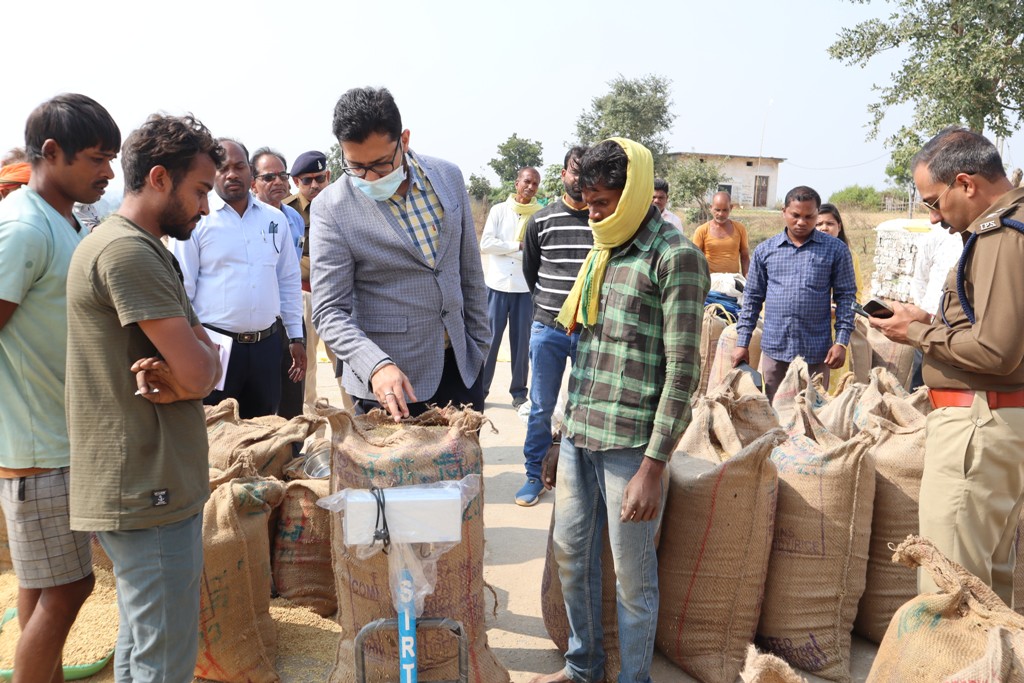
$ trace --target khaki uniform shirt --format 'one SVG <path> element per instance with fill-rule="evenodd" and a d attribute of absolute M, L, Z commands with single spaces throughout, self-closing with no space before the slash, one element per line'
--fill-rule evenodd
<path fill-rule="evenodd" d="M 969 255 L 964 276 L 965 293 L 974 310 L 976 321 L 972 326 L 961 305 L 957 292 L 955 266 L 948 275 L 943 290 L 942 304 L 931 325 L 913 321 L 907 330 L 910 343 L 923 351 L 923 379 L 930 388 L 963 389 L 1007 392 L 1024 389 L 1024 344 L 1021 337 L 1024 324 L 1024 234 L 1001 224 L 1002 217 L 1024 222 L 1024 189 L 1015 189 L 1005 194 L 967 228 L 967 234 L 978 233 Z"/>
<path fill-rule="evenodd" d="M 297 192 L 282 200 L 282 203 L 288 205 L 295 210 L 302 216 L 305 226 L 305 236 L 302 256 L 300 260 L 301 281 L 308 286 L 310 278 L 309 231 L 310 227 L 310 202 L 305 199 L 302 195 Z"/>

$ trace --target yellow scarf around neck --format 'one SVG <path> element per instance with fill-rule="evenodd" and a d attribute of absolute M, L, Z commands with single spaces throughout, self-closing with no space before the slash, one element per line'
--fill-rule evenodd
<path fill-rule="evenodd" d="M 594 239 L 594 245 L 581 268 L 573 287 L 555 320 L 570 332 L 578 322 L 586 326 L 592 326 L 597 322 L 601 289 L 606 269 L 613 249 L 625 243 L 634 236 L 650 209 L 654 178 L 653 159 L 650 151 L 643 145 L 624 138 L 609 138 L 625 150 L 628 160 L 626 182 L 616 210 L 612 215 L 599 222 L 590 221 Z"/>
<path fill-rule="evenodd" d="M 522 242 L 525 236 L 527 222 L 529 218 L 543 207 L 538 202 L 535 197 L 531 198 L 530 202 L 526 204 L 519 203 L 516 199 L 516 194 L 509 194 L 508 201 L 513 210 L 519 217 L 517 236 L 517 241 Z"/>

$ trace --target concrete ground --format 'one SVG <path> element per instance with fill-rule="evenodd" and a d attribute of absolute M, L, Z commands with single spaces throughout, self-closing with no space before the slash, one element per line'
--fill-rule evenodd
<path fill-rule="evenodd" d="M 563 665 L 562 654 L 555 648 L 543 625 L 540 590 L 548 532 L 554 498 L 553 493 L 544 494 L 536 506 L 525 508 L 515 504 L 514 495 L 525 480 L 522 456 L 525 426 L 512 407 L 508 387 L 511 377 L 507 338 L 502 347 L 485 413 L 495 430 L 485 426 L 480 437 L 484 452 L 486 548 L 484 562 L 484 577 L 498 595 L 497 616 L 489 618 L 488 641 L 499 660 L 508 668 L 513 683 L 524 683 L 537 674 L 558 671 Z M 852 675 L 854 683 L 866 680 L 877 647 L 855 637 L 852 658 Z M 657 681 L 695 682 L 656 650 L 651 677 Z M 338 406 L 340 397 L 330 364 L 323 354 L 317 369 L 319 393 Z M 484 598 L 490 609 L 491 597 L 487 592 Z M 824 680 L 807 675 L 809 682 Z"/>

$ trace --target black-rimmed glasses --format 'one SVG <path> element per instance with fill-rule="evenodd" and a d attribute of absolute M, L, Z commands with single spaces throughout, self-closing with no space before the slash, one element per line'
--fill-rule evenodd
<path fill-rule="evenodd" d="M 342 170 L 345 174 L 362 179 L 370 172 L 382 177 L 392 172 L 397 168 L 396 159 L 399 158 L 399 152 L 401 148 L 401 138 L 396 143 L 395 149 L 391 161 L 377 163 L 369 166 L 355 165 L 351 165 L 343 166 Z"/>

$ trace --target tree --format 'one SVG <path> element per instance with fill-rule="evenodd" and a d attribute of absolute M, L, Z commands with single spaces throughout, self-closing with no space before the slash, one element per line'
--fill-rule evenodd
<path fill-rule="evenodd" d="M 577 121 L 577 136 L 582 144 L 591 145 L 610 137 L 624 137 L 645 145 L 654 155 L 656 168 L 661 171 L 668 148 L 666 136 L 676 117 L 671 112 L 671 79 L 651 74 L 640 78 L 628 79 L 620 75 L 608 83 L 611 91 L 592 100 L 590 109 L 582 113 Z"/>
<path fill-rule="evenodd" d="M 339 143 L 334 143 L 329 149 L 327 155 L 327 166 L 330 171 L 332 181 L 338 180 L 342 177 L 343 157 Z"/>
<path fill-rule="evenodd" d="M 552 164 L 545 167 L 543 172 L 541 185 L 538 194 L 551 200 L 561 197 L 564 193 L 564 185 L 561 176 L 562 164 Z"/>
<path fill-rule="evenodd" d="M 475 174 L 471 174 L 469 178 L 469 184 L 467 189 L 470 196 L 480 200 L 488 199 L 493 191 L 489 181 L 485 177 Z"/>
<path fill-rule="evenodd" d="M 877 211 L 882 207 L 883 196 L 878 190 L 870 186 L 851 185 L 834 192 L 829 198 L 829 202 L 844 210 L 851 209 L 866 211 Z"/>
<path fill-rule="evenodd" d="M 677 206 L 690 206 L 696 203 L 696 210 L 687 216 L 689 222 L 704 222 L 710 219 L 710 197 L 727 178 L 721 166 L 690 156 L 684 156 L 675 161 L 667 170 L 666 177 L 670 186 L 670 194 L 673 204 Z"/>
<path fill-rule="evenodd" d="M 538 167 L 543 163 L 542 143 L 519 137 L 514 132 L 506 141 L 498 146 L 498 156 L 489 161 L 489 165 L 503 183 L 515 182 L 518 170 L 524 167 Z"/>
<path fill-rule="evenodd" d="M 1021 126 L 1024 101 L 1024 5 L 1018 0 L 886 0 L 894 9 L 888 17 L 871 19 L 842 30 L 828 51 L 832 58 L 850 65 L 866 66 L 872 58 L 886 51 L 898 48 L 905 50 L 905 57 L 888 85 L 875 87 L 880 99 L 867 107 L 871 117 L 869 139 L 876 137 L 888 107 L 910 101 L 915 105 L 911 129 L 931 134 L 948 125 L 962 124 L 979 133 L 989 130 L 996 136 L 1006 137 Z M 891 146 L 910 131 L 905 127 L 886 142 Z"/>

